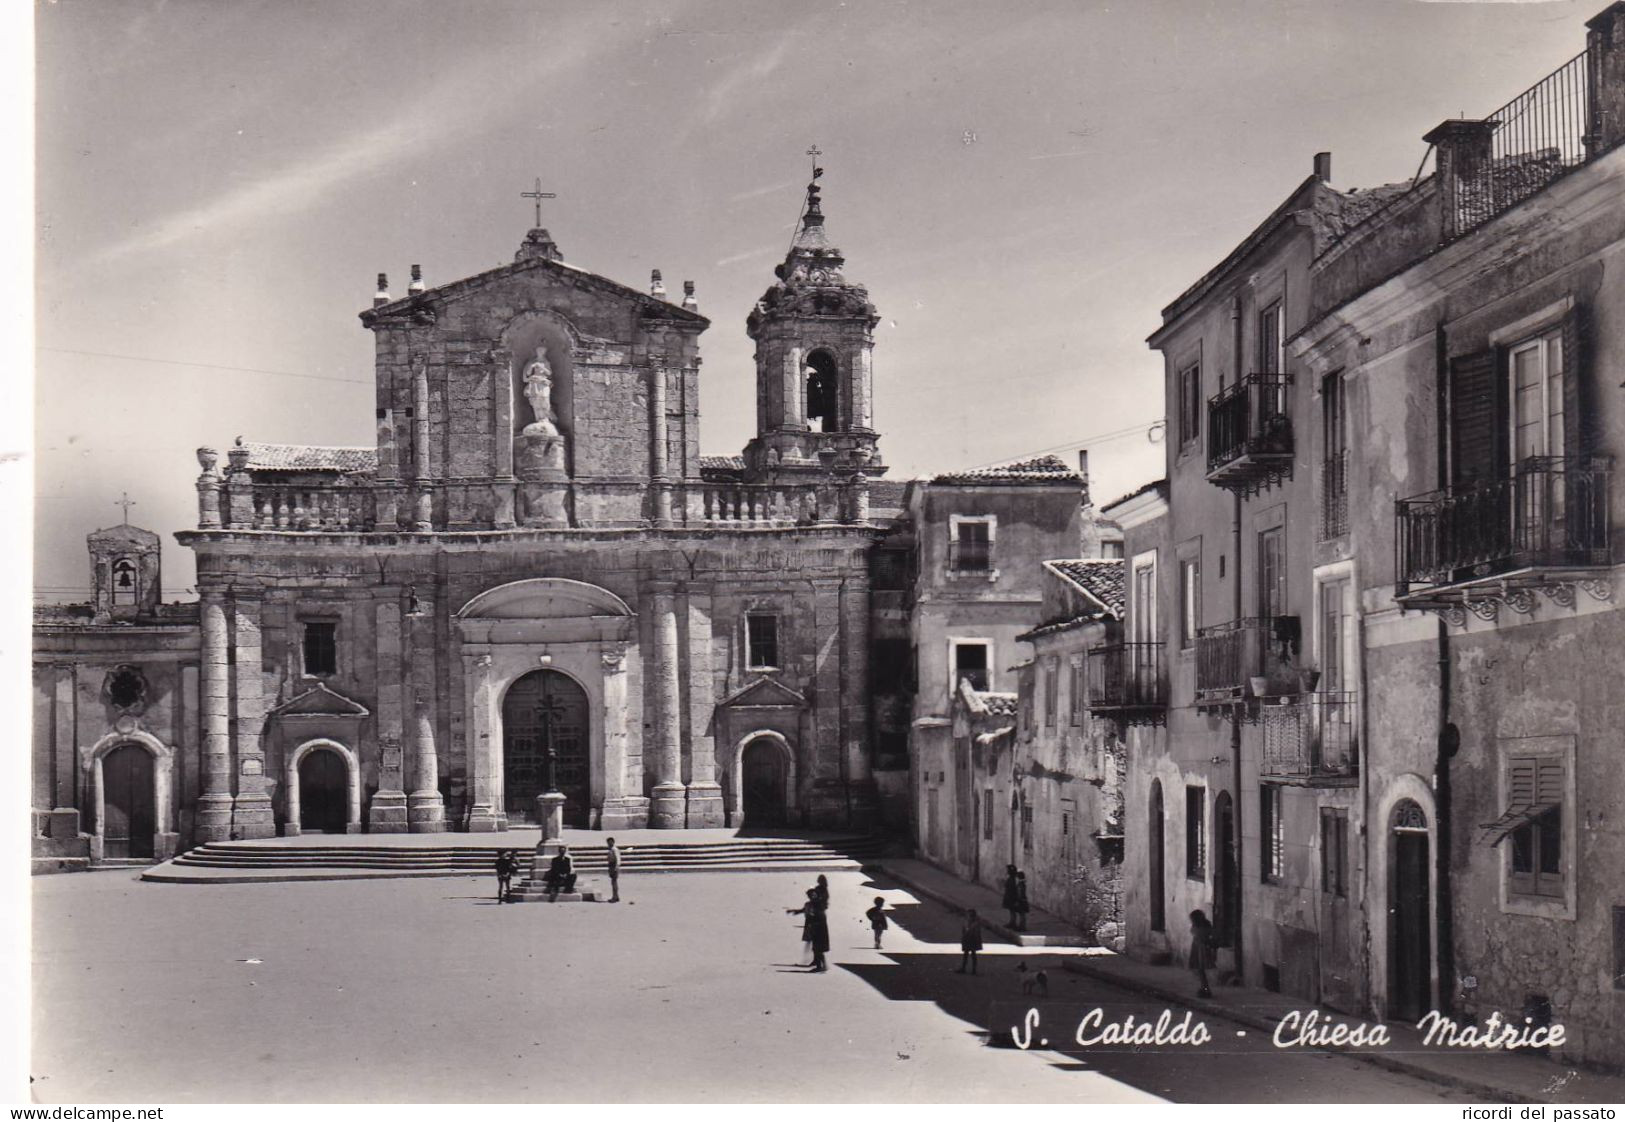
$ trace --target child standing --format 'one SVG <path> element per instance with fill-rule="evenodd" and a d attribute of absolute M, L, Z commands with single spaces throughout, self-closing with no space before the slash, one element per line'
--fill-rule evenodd
<path fill-rule="evenodd" d="M 962 963 L 957 973 L 976 973 L 977 954 L 983 949 L 980 919 L 975 909 L 970 909 L 967 914 L 962 930 L 961 944 L 962 952 Z"/>
<path fill-rule="evenodd" d="M 883 933 L 890 925 L 885 914 L 885 901 L 883 897 L 876 896 L 874 900 L 874 906 L 865 912 L 873 931 L 875 949 L 881 949 Z"/>

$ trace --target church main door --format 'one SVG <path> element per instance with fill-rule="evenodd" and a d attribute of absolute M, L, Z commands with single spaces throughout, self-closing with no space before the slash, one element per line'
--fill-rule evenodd
<path fill-rule="evenodd" d="M 111 858 L 149 858 L 155 855 L 153 847 L 155 824 L 153 758 L 143 747 L 128 743 L 111 750 L 103 760 L 103 828 L 104 856 Z"/>
<path fill-rule="evenodd" d="M 300 760 L 298 769 L 301 832 L 342 833 L 346 832 L 348 775 L 344 760 L 335 750 L 318 748 L 310 751 Z"/>
<path fill-rule="evenodd" d="M 566 797 L 564 824 L 585 828 L 590 818 L 589 704 L 585 690 L 567 675 L 549 668 L 527 673 L 510 687 L 503 703 L 504 771 L 505 809 L 510 822 L 535 822 L 535 798 L 547 789 L 547 751 L 552 746 L 558 788 Z"/>

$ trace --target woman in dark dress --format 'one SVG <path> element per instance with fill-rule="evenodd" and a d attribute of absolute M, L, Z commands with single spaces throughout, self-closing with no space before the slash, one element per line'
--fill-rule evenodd
<path fill-rule="evenodd" d="M 817 955 L 812 951 L 814 916 L 815 912 L 823 911 L 817 887 L 806 892 L 807 901 L 802 907 L 795 909 L 787 909 L 787 914 L 801 914 L 804 918 L 802 930 L 802 952 L 809 960 L 799 964 L 803 966 L 817 966 Z"/>
<path fill-rule="evenodd" d="M 1016 920 L 1015 929 L 1019 931 L 1026 931 L 1028 924 L 1028 914 L 1030 910 L 1026 878 L 1023 872 L 1017 871 L 1016 876 L 1016 905 L 1015 914 Z"/>
<path fill-rule="evenodd" d="M 825 972 L 827 968 L 825 955 L 831 947 L 827 919 L 827 909 L 823 900 L 815 898 L 809 901 L 808 925 L 810 929 L 811 948 L 813 958 L 811 972 Z"/>
<path fill-rule="evenodd" d="M 1016 866 L 1010 863 L 1007 867 L 1006 876 L 1003 883 L 1002 905 L 1008 913 L 1008 925 L 1012 928 L 1016 928 L 1018 923 L 1019 892 Z"/>
<path fill-rule="evenodd" d="M 957 972 L 963 974 L 967 973 L 976 974 L 977 956 L 983 948 L 983 941 L 981 931 L 981 921 L 975 909 L 970 909 L 967 914 L 962 929 L 961 945 L 962 949 L 962 963 Z"/>
<path fill-rule="evenodd" d="M 1211 923 L 1201 909 L 1190 912 L 1191 940 L 1189 955 L 1189 966 L 1196 972 L 1199 983 L 1198 997 L 1205 998 L 1212 997 L 1207 972 L 1213 965 L 1213 935 Z"/>

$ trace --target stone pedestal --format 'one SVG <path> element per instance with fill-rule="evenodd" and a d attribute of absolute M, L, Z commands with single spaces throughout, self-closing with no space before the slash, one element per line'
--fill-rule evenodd
<path fill-rule="evenodd" d="M 695 782 L 687 786 L 687 827 L 691 829 L 721 827 L 726 823 L 721 786 L 713 782 L 705 783 Z"/>
<path fill-rule="evenodd" d="M 527 527 L 567 527 L 569 523 L 566 501 L 570 481 L 565 466 L 563 438 L 555 432 L 535 432 L 526 430 L 517 438 L 515 446 L 515 473 L 520 481 L 517 486 L 521 509 L 518 513 L 521 524 Z"/>
<path fill-rule="evenodd" d="M 415 791 L 408 798 L 407 812 L 409 832 L 416 833 L 433 833 L 444 832 L 445 828 L 443 799 L 438 791 Z"/>
<path fill-rule="evenodd" d="M 561 792 L 551 791 L 536 796 L 536 819 L 542 830 L 542 841 L 538 848 L 537 853 L 550 842 L 554 842 L 561 837 L 563 810 L 567 799 Z"/>
<path fill-rule="evenodd" d="M 606 832 L 645 828 L 649 825 L 650 811 L 650 799 L 638 797 L 624 797 L 626 798 L 605 799 L 600 814 L 599 828 Z"/>
<path fill-rule="evenodd" d="M 368 810 L 368 832 L 381 834 L 408 832 L 408 800 L 405 791 L 397 790 L 379 790 L 371 798 Z"/>

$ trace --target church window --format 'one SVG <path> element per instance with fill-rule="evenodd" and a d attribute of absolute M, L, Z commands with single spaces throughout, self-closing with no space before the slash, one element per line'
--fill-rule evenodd
<path fill-rule="evenodd" d="M 817 431 L 828 432 L 838 431 L 838 371 L 835 359 L 827 351 L 817 350 L 808 356 L 806 371 L 806 414 L 810 425 L 818 421 Z"/>
<path fill-rule="evenodd" d="M 309 676 L 326 676 L 337 674 L 337 622 L 328 620 L 308 620 L 303 622 L 303 653 L 304 673 Z"/>
<path fill-rule="evenodd" d="M 112 601 L 114 605 L 133 605 L 138 602 L 139 582 L 138 570 L 133 560 L 127 557 L 121 557 L 114 561 L 111 572 L 112 592 Z"/>
<path fill-rule="evenodd" d="M 778 616 L 772 613 L 753 613 L 747 614 L 747 646 L 748 664 L 751 669 L 770 669 L 779 667 L 778 632 Z"/>

